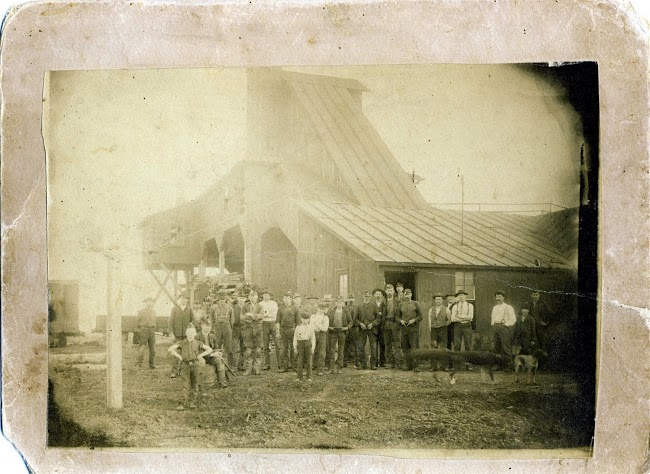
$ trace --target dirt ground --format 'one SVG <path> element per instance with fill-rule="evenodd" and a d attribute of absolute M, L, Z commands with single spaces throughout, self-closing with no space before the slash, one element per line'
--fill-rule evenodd
<path fill-rule="evenodd" d="M 84 370 L 58 365 L 50 365 L 50 378 L 53 388 L 50 407 L 49 444 L 53 446 L 103 446 L 199 448 L 362 449 L 388 448 L 455 449 L 577 448 L 589 446 L 592 433 L 592 411 L 581 402 L 579 385 L 568 375 L 539 372 L 537 385 L 515 384 L 513 373 L 497 372 L 495 384 L 485 382 L 479 371 L 457 373 L 457 384 L 451 385 L 445 372 L 429 372 L 424 363 L 420 373 L 380 369 L 376 371 L 345 369 L 338 375 L 314 376 L 311 383 L 297 381 L 295 373 L 278 374 L 274 367 L 260 376 L 231 377 L 228 389 L 208 387 L 198 409 L 177 411 L 176 406 L 186 393 L 182 378 L 169 378 L 168 339 L 158 335 L 156 369 L 134 368 L 136 348 L 129 343 L 124 344 L 123 410 L 106 410 L 106 380 L 104 370 Z M 73 340 L 65 349 L 51 349 L 52 353 L 101 352 L 105 350 L 101 336 Z"/>

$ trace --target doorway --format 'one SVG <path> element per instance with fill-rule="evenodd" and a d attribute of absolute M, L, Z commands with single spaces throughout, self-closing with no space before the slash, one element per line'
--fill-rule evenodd
<path fill-rule="evenodd" d="M 385 271 L 384 274 L 385 284 L 392 284 L 395 288 L 398 283 L 402 283 L 405 289 L 411 289 L 413 295 L 412 298 L 413 300 L 417 300 L 417 287 L 416 289 L 417 272 L 409 272 L 389 271 Z"/>

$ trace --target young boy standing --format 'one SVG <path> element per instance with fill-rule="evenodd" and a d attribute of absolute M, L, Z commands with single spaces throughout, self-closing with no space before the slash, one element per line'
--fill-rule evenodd
<path fill-rule="evenodd" d="M 180 361 L 180 369 L 181 377 L 187 382 L 187 389 L 186 402 L 190 408 L 196 408 L 195 400 L 198 398 L 198 365 L 200 362 L 205 363 L 204 357 L 212 351 L 211 347 L 196 340 L 196 330 L 191 322 L 185 331 L 186 338 L 179 342 L 172 345 L 168 350 L 171 355 Z M 181 402 L 176 410 L 183 410 L 185 405 Z"/>
<path fill-rule="evenodd" d="M 293 346 L 294 350 L 297 354 L 297 374 L 298 380 L 303 380 L 303 368 L 306 364 L 307 370 L 307 381 L 311 383 L 311 358 L 314 354 L 315 350 L 316 340 L 314 330 L 310 322 L 310 317 L 308 312 L 301 313 L 301 324 L 295 329 L 293 339 Z"/>

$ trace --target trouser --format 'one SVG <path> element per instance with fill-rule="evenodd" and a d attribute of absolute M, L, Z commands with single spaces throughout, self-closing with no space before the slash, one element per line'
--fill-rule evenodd
<path fill-rule="evenodd" d="M 172 375 L 175 375 L 180 374 L 181 365 L 181 361 L 176 357 L 170 355 L 171 359 L 171 371 Z M 174 345 L 175 344 L 177 344 L 181 342 L 183 338 L 179 337 L 175 337 Z"/>
<path fill-rule="evenodd" d="M 198 368 L 198 362 L 179 361 L 180 365 L 180 372 L 181 376 L 185 382 L 187 388 L 185 401 L 190 404 L 194 402 L 198 396 L 199 392 L 199 388 L 198 377 L 199 373 Z"/>
<path fill-rule="evenodd" d="M 379 325 L 377 334 L 378 348 L 378 362 L 380 366 L 385 366 L 386 362 L 386 349 L 384 335 L 384 329 L 383 325 Z"/>
<path fill-rule="evenodd" d="M 216 341 L 216 348 L 220 348 L 223 344 L 223 350 L 227 357 L 228 363 L 232 368 L 234 365 L 234 357 L 232 349 L 232 329 L 229 322 L 217 322 L 213 327 L 214 332 Z"/>
<path fill-rule="evenodd" d="M 438 328 L 431 328 L 431 349 L 446 349 L 448 341 L 448 326 L 443 326 Z"/>
<path fill-rule="evenodd" d="M 357 347 L 359 336 L 359 327 L 352 327 L 348 332 L 347 336 L 346 347 L 346 356 L 345 361 L 352 364 L 356 363 L 357 357 L 356 358 L 357 351 Z"/>
<path fill-rule="evenodd" d="M 494 324 L 492 328 L 494 336 L 494 352 L 502 354 L 508 357 L 512 357 L 512 345 L 513 327 L 502 324 Z"/>
<path fill-rule="evenodd" d="M 383 335 L 386 358 L 386 362 L 391 365 L 397 364 L 402 360 L 401 353 L 400 328 L 398 323 L 393 320 L 385 320 L 383 327 Z"/>
<path fill-rule="evenodd" d="M 279 368 L 281 365 L 281 353 L 280 342 L 277 336 L 276 326 L 276 322 L 262 322 L 262 341 L 264 356 L 264 367 L 268 369 L 270 368 L 270 341 L 272 338 L 275 347 L 276 363 Z"/>
<path fill-rule="evenodd" d="M 231 368 L 241 370 L 243 369 L 244 361 L 244 347 L 242 333 L 242 325 L 238 325 L 232 327 L 232 343 L 233 361 L 235 365 L 231 365 Z"/>
<path fill-rule="evenodd" d="M 299 379 L 303 379 L 303 369 L 306 365 L 307 379 L 311 379 L 311 355 L 312 353 L 311 340 L 297 340 L 297 375 Z"/>
<path fill-rule="evenodd" d="M 227 381 L 225 364 L 221 355 L 215 355 L 207 358 L 206 364 L 204 367 L 205 369 L 212 368 L 212 370 L 215 370 L 217 376 L 217 380 L 220 385 L 225 386 Z"/>
<path fill-rule="evenodd" d="M 376 367 L 377 363 L 377 334 L 370 329 L 360 329 L 360 336 L 357 342 L 357 367 L 367 367 L 365 352 L 365 346 L 367 341 L 369 341 L 371 354 L 370 367 Z"/>
<path fill-rule="evenodd" d="M 411 351 L 418 348 L 419 344 L 419 330 L 418 323 L 410 326 L 402 328 L 402 350 L 405 352 L 406 366 L 407 369 L 413 369 L 417 367 L 417 363 L 413 359 L 411 356 Z"/>
<path fill-rule="evenodd" d="M 136 363 L 137 365 L 141 365 L 143 361 L 144 357 L 145 348 L 149 347 L 148 348 L 149 354 L 149 366 L 152 367 L 154 366 L 155 353 L 155 327 L 149 327 L 145 328 L 141 328 L 139 336 L 139 345 Z"/>
<path fill-rule="evenodd" d="M 454 325 L 454 350 L 457 352 L 461 350 L 461 342 L 464 343 L 464 351 L 472 351 L 472 328 L 471 323 L 465 323 L 455 322 Z"/>
<path fill-rule="evenodd" d="M 324 367 L 325 363 L 325 357 L 327 341 L 327 332 L 323 331 L 319 331 L 315 333 L 316 340 L 315 351 L 314 369 L 318 371 L 322 371 Z"/>
<path fill-rule="evenodd" d="M 244 375 L 249 375 L 252 371 L 256 374 L 260 374 L 262 363 L 262 325 L 258 323 L 247 323 L 242 326 L 242 337 L 244 345 Z"/>
<path fill-rule="evenodd" d="M 330 370 L 333 370 L 335 365 L 340 369 L 343 367 L 345 350 L 346 332 L 342 330 L 338 329 L 329 332 L 328 337 L 329 341 L 328 345 L 330 354 L 329 366 Z"/>
<path fill-rule="evenodd" d="M 447 329 L 447 349 L 451 350 L 453 349 L 454 333 L 454 324 L 450 324 L 446 327 Z"/>
<path fill-rule="evenodd" d="M 293 341 L 295 330 L 295 328 L 287 328 L 285 329 L 281 329 L 282 338 L 281 341 L 281 347 L 282 363 L 281 368 L 288 370 L 292 370 L 295 366 L 295 354 L 293 348 Z"/>

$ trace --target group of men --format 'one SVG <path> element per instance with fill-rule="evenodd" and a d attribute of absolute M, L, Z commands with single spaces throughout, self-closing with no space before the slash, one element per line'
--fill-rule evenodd
<path fill-rule="evenodd" d="M 258 375 L 271 368 L 271 340 L 275 349 L 276 364 L 279 372 L 297 371 L 301 379 L 303 367 L 307 369 L 307 380 L 311 379 L 312 368 L 319 376 L 334 373 L 349 365 L 359 369 L 377 370 L 378 366 L 419 372 L 418 362 L 409 357 L 411 350 L 419 347 L 420 324 L 424 317 L 420 304 L 412 298 L 412 292 L 401 284 L 389 285 L 384 288 L 365 292 L 361 303 L 357 305 L 354 296 L 331 298 L 330 294 L 320 298 L 310 296 L 303 305 L 301 294 L 286 292 L 279 305 L 268 291 L 262 291 L 261 301 L 256 291 L 231 295 L 220 289 L 215 298 L 207 297 L 204 302 L 195 301 L 191 308 L 186 295 L 181 295 L 171 314 L 168 331 L 176 338 L 172 349 L 182 350 L 181 343 L 191 331 L 201 348 L 211 349 L 206 362 L 214 368 L 220 386 L 227 387 L 226 370 L 243 372 L 243 375 Z M 495 343 L 494 350 L 505 355 L 513 355 L 513 345 L 521 346 L 521 353 L 530 353 L 543 342 L 549 311 L 539 300 L 539 292 L 533 292 L 531 302 L 523 305 L 520 318 L 516 316 L 513 307 L 505 302 L 505 293 L 497 290 L 491 316 L 491 326 Z M 473 350 L 474 305 L 467 300 L 467 291 L 460 290 L 453 294 L 435 294 L 428 316 L 432 348 L 445 348 L 456 351 Z M 147 298 L 137 318 L 140 346 L 135 364 L 142 365 L 145 348 L 149 346 L 149 366 L 154 368 L 155 346 L 155 316 L 152 298 Z M 172 353 L 171 378 L 183 373 L 184 357 Z"/>

